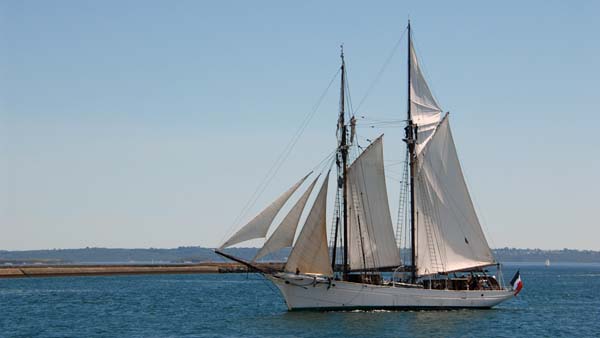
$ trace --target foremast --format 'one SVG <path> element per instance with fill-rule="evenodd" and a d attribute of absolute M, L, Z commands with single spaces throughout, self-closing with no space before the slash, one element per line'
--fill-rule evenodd
<path fill-rule="evenodd" d="M 342 267 L 343 279 L 347 279 L 348 269 L 349 271 L 348 260 L 348 218 L 347 195 L 347 180 L 348 158 L 349 147 L 347 137 L 347 127 L 345 121 L 345 85 L 346 78 L 343 46 L 342 44 L 340 53 L 341 61 L 341 68 L 340 101 L 339 105 L 338 132 L 337 164 L 338 170 L 338 189 L 341 188 L 342 192 L 342 237 L 343 242 L 342 263 Z M 336 223 L 335 235 L 332 256 L 332 268 L 335 272 L 336 263 L 337 247 L 339 229 L 339 222 Z"/>
<path fill-rule="evenodd" d="M 410 21 L 409 19 L 407 30 L 408 32 L 407 65 L 407 125 L 405 128 L 405 137 L 404 141 L 406 142 L 409 154 L 409 164 L 410 216 L 411 252 L 411 264 L 410 268 L 411 272 L 411 282 L 416 283 L 416 273 L 417 269 L 416 264 L 416 248 L 415 223 L 416 221 L 414 195 L 414 181 L 416 166 L 416 156 L 415 149 L 417 133 L 417 125 L 413 123 L 411 111 L 411 49 L 412 45 L 411 40 L 411 30 Z"/>

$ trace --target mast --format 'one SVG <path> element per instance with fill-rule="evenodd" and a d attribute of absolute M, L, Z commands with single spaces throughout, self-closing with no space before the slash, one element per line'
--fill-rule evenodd
<path fill-rule="evenodd" d="M 347 133 L 347 128 L 345 122 L 345 65 L 343 49 L 343 44 L 341 47 L 341 76 L 340 99 L 340 109 L 339 113 L 338 126 L 341 132 L 338 149 L 338 153 L 341 158 L 341 163 L 338 162 L 338 172 L 341 172 L 342 202 L 343 220 L 342 218 L 343 236 L 343 265 L 342 269 L 343 273 L 343 278 L 346 279 L 348 271 L 348 226 L 347 203 L 347 168 L 348 156 Z M 336 249 L 334 245 L 334 250 Z M 335 251 L 333 255 L 335 256 Z"/>
<path fill-rule="evenodd" d="M 407 125 L 405 129 L 406 137 L 405 141 L 407 145 L 409 153 L 410 181 L 410 216 L 411 222 L 410 226 L 411 230 L 411 280 L 414 284 L 416 280 L 416 251 L 415 244 L 416 240 L 415 229 L 415 222 L 416 220 L 414 198 L 414 179 L 416 164 L 415 147 L 417 126 L 413 124 L 411 113 L 411 32 L 410 19 L 408 22 L 408 43 L 407 72 L 408 76 L 407 115 Z"/>

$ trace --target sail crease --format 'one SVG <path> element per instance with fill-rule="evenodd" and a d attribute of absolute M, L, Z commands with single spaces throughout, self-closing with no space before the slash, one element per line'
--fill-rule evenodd
<path fill-rule="evenodd" d="M 399 266 L 401 262 L 394 234 L 389 207 L 385 177 L 382 136 L 371 143 L 350 166 L 347 171 L 347 183 L 350 196 L 348 210 L 349 265 L 351 270 L 365 270 L 391 266 Z"/>
<path fill-rule="evenodd" d="M 312 191 L 320 176 L 318 175 L 303 194 L 281 222 L 253 259 L 254 262 L 260 258 L 283 248 L 292 246 L 298 224 L 300 220 L 303 211 Z"/>
<path fill-rule="evenodd" d="M 286 202 L 308 177 L 312 173 L 309 173 L 276 199 L 276 200 L 263 210 L 249 222 L 228 239 L 225 243 L 220 246 L 221 249 L 249 240 L 259 238 L 264 238 L 267 234 L 268 230 L 274 219 Z"/>
<path fill-rule="evenodd" d="M 439 124 L 425 148 L 418 154 L 415 181 L 415 210 L 417 215 L 415 232 L 416 240 L 416 262 L 418 275 L 424 275 L 470 268 L 477 266 L 493 264 L 495 261 L 484 235 L 470 196 L 462 171 L 452 136 L 448 115 Z"/>
<path fill-rule="evenodd" d="M 420 153 L 430 139 L 437 124 L 441 121 L 442 115 L 442 110 L 431 91 L 419 64 L 420 63 L 411 40 L 410 47 L 410 94 L 411 121 L 417 126 L 416 143 L 416 154 Z"/>
<path fill-rule="evenodd" d="M 284 270 L 288 272 L 311 273 L 331 276 L 333 273 L 329 256 L 329 251 L 327 242 L 326 223 L 326 211 L 327 189 L 329 176 L 329 172 L 325 179 L 310 211 L 303 227 L 290 254 Z"/>

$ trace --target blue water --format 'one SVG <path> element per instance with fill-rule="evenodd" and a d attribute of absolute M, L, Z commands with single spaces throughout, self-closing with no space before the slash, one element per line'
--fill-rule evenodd
<path fill-rule="evenodd" d="M 0 280 L 0 337 L 287 337 L 505 337 L 600 337 L 600 264 L 574 264 L 554 265 L 548 268 L 538 265 L 521 265 L 521 273 L 525 286 L 519 296 L 491 310 L 416 311 L 412 312 L 362 311 L 313 313 L 309 312 L 287 312 L 284 302 L 273 286 L 259 276 L 242 274 L 186 275 L 153 275 L 8 279 Z M 509 264 L 504 270 L 508 280 L 518 266 Z"/>

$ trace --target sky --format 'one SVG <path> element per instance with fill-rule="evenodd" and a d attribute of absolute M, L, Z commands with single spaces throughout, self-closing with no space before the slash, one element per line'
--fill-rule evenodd
<path fill-rule="evenodd" d="M 263 179 L 328 85 L 339 66 L 339 44 L 344 44 L 351 97 L 358 116 L 373 119 L 403 119 L 406 115 L 406 37 L 401 37 L 410 16 L 415 44 L 431 87 L 442 107 L 451 113 L 454 138 L 470 190 L 491 247 L 600 249 L 600 228 L 597 214 L 600 185 L 600 111 L 596 103 L 600 73 L 599 3 L 594 1 L 503 1 L 499 2 L 361 1 L 14 1 L 0 0 L 0 250 L 94 247 L 137 247 L 218 246 L 228 234 L 310 170 L 334 149 L 339 90 L 337 78 L 286 161 L 246 214 L 238 217 Z M 359 128 L 362 140 L 384 133 L 386 169 L 391 178 L 401 176 L 395 163 L 403 158 L 402 128 Z M 389 179 L 388 187 L 394 224 L 399 182 Z M 381 76 L 376 76 L 391 54 L 391 59 Z"/>

